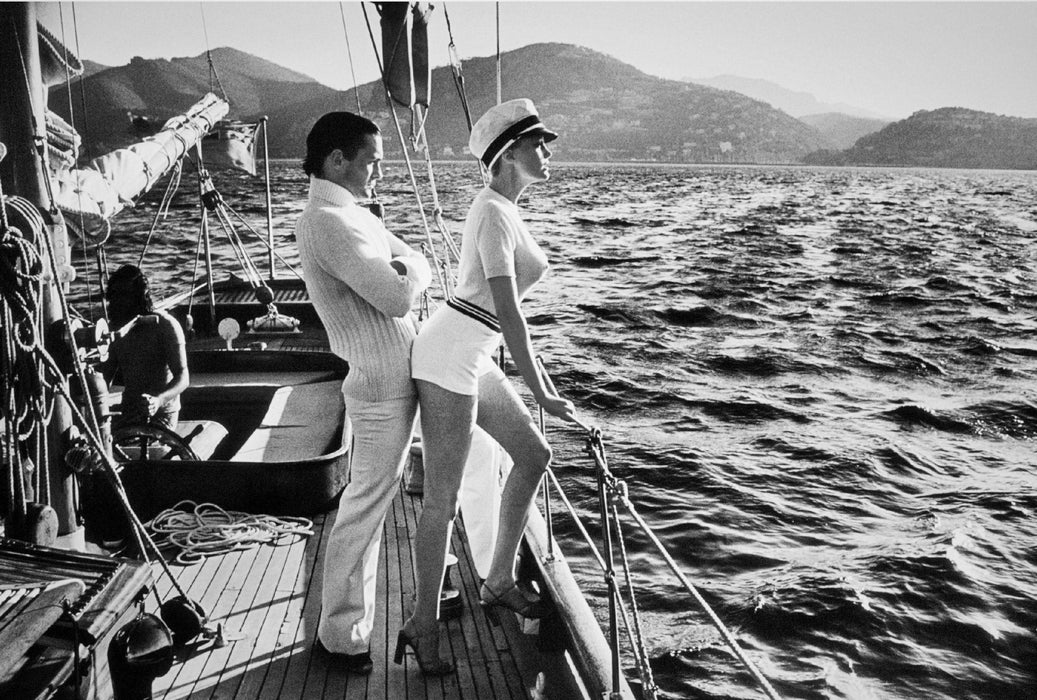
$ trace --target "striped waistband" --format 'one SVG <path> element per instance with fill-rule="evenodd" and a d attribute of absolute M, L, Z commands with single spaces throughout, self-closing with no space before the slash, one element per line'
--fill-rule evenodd
<path fill-rule="evenodd" d="M 483 324 L 495 332 L 500 333 L 501 329 L 499 324 L 495 315 L 484 309 L 472 303 L 456 297 L 451 297 L 446 302 L 449 307 Z"/>

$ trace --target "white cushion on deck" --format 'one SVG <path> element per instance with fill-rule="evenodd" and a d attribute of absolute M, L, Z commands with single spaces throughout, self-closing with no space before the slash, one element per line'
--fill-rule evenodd
<path fill-rule="evenodd" d="M 188 444 L 200 460 L 206 460 L 210 458 L 218 445 L 228 434 L 227 429 L 220 423 L 208 420 L 179 420 L 176 431 L 181 437 L 185 438 Z"/>
<path fill-rule="evenodd" d="M 268 462 L 285 462 L 318 457 L 339 447 L 335 445 L 328 449 L 329 442 L 343 422 L 344 410 L 341 392 L 341 382 L 336 380 L 316 383 L 281 387 L 276 390 L 261 424 L 252 434 L 231 461 Z"/>

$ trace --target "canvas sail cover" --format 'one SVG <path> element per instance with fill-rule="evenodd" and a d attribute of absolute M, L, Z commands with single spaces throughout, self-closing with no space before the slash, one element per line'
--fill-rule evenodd
<path fill-rule="evenodd" d="M 86 167 L 61 171 L 55 174 L 54 201 L 64 215 L 69 228 L 84 240 L 101 243 L 107 236 L 111 218 L 154 185 L 191 148 L 227 114 L 229 107 L 227 102 L 210 93 L 184 114 L 170 119 L 157 134 L 138 143 L 94 159 Z"/>
<path fill-rule="evenodd" d="M 391 98 L 400 105 L 413 108 L 417 103 L 428 107 L 430 103 L 431 68 L 428 58 L 428 18 L 432 8 L 429 3 L 415 3 L 401 2 L 375 3 L 380 15 L 384 79 Z"/>
<path fill-rule="evenodd" d="M 37 28 L 41 77 L 44 86 L 49 87 L 63 83 L 69 78 L 81 75 L 85 69 L 82 62 L 73 54 L 51 33 L 41 24 L 37 22 Z"/>
<path fill-rule="evenodd" d="M 218 123 L 214 129 L 203 138 L 202 152 L 206 166 L 213 169 L 226 168 L 242 170 L 254 176 L 257 174 L 255 153 L 256 139 L 261 122 L 253 123 L 227 120 Z"/>

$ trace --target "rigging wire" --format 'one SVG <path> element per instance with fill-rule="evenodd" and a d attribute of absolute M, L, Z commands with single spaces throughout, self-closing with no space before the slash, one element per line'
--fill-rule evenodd
<path fill-rule="evenodd" d="M 173 199 L 180 186 L 182 173 L 182 164 L 183 160 L 181 157 L 174 166 L 173 172 L 168 181 L 166 189 L 157 209 L 137 263 L 138 268 L 143 269 L 144 260 L 157 227 L 160 220 L 166 218 Z"/>
<path fill-rule="evenodd" d="M 185 156 L 197 167 L 200 188 L 203 193 L 203 202 L 207 197 L 210 204 L 206 204 L 206 209 L 214 213 L 225 231 L 229 229 L 233 236 L 231 244 L 236 256 L 238 255 L 237 247 L 240 246 L 252 270 L 259 276 L 258 268 L 252 260 L 234 226 L 228 212 L 272 254 L 279 261 L 293 274 L 299 279 L 303 279 L 302 275 L 291 263 L 278 253 L 266 238 L 261 234 L 238 212 L 229 206 L 216 188 L 211 176 L 202 166 L 189 156 Z M 251 277 L 250 271 L 245 270 L 245 274 Z"/>
<path fill-rule="evenodd" d="M 206 56 L 209 70 L 210 92 L 215 93 L 214 83 L 219 86 L 220 91 L 224 100 L 229 103 L 230 101 L 219 77 L 211 52 L 204 7 L 204 3 L 200 1 L 199 6 L 201 17 L 203 33 L 206 47 Z"/>
<path fill-rule="evenodd" d="M 631 517 L 656 548 L 668 566 L 688 593 L 690 594 L 736 656 L 753 676 L 771 700 L 778 700 L 779 696 L 768 681 L 746 655 L 732 634 L 698 591 L 685 576 L 659 539 L 640 515 L 630 500 L 626 483 L 616 478 L 609 469 L 605 455 L 604 446 L 600 430 L 595 429 L 588 436 L 589 451 L 613 499 L 623 505 Z"/>
<path fill-rule="evenodd" d="M 191 292 L 188 299 L 187 318 L 193 318 L 192 315 L 194 301 L 198 291 L 202 286 L 197 284 L 198 276 L 198 269 L 200 264 L 204 237 L 201 228 L 197 239 L 195 256 L 191 280 Z"/>
<path fill-rule="evenodd" d="M 280 262 L 299 279 L 303 280 L 302 274 L 274 249 L 263 236 L 242 217 L 240 213 L 228 206 L 224 202 L 223 207 L 235 217 L 241 225 L 255 236 L 257 240 L 265 246 L 275 257 Z"/>
<path fill-rule="evenodd" d="M 357 80 L 353 61 L 345 16 L 344 7 L 343 2 L 338 2 L 345 40 L 348 60 L 357 104 L 357 113 L 363 117 L 363 110 L 361 104 L 359 92 L 359 88 Z"/>
<path fill-rule="evenodd" d="M 429 223 L 421 197 L 414 170 L 407 148 L 401 125 L 390 95 L 385 72 L 371 25 L 366 6 L 361 4 L 363 11 L 368 31 L 381 76 L 388 105 L 395 125 L 401 148 L 407 168 L 423 225 L 429 249 L 441 287 L 445 291 L 447 287 L 439 259 L 436 253 Z"/>
<path fill-rule="evenodd" d="M 70 64 L 67 53 L 67 44 L 63 7 L 65 3 L 58 3 L 59 16 L 62 38 L 62 48 L 65 52 L 64 61 L 66 94 L 68 103 L 69 123 L 73 132 L 73 145 L 76 133 L 76 113 L 73 107 Z M 86 275 L 85 284 L 88 304 L 92 309 L 94 302 L 93 297 L 94 293 L 88 258 L 88 247 L 86 237 L 81 235 L 80 240 L 82 249 L 83 265 Z M 87 113 L 85 94 L 82 75 L 80 75 L 79 85 L 85 133 L 89 134 L 86 117 Z M 73 2 L 72 7 L 72 19 L 77 55 L 80 55 L 80 50 L 75 5 Z M 79 222 L 81 232 L 86 230 L 83 218 L 82 193 L 81 189 L 77 188 L 77 195 L 79 203 Z M 98 270 L 98 277 L 102 272 Z"/>
<path fill-rule="evenodd" d="M 500 29 L 500 1 L 495 2 L 496 18 L 496 103 L 499 105 L 502 101 L 502 80 L 501 59 L 500 38 L 501 34 Z"/>
<path fill-rule="evenodd" d="M 460 99 L 466 122 L 469 133 L 472 131 L 473 123 L 469 102 L 467 95 L 464 76 L 462 70 L 462 64 L 455 45 L 449 14 L 445 2 L 443 6 L 448 33 L 449 42 L 448 45 L 448 54 L 451 67 L 451 71 L 454 81 L 455 88 Z"/>

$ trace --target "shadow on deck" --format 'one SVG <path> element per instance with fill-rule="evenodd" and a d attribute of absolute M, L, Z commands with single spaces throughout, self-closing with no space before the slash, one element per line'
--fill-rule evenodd
<path fill-rule="evenodd" d="M 443 654 L 452 654 L 458 669 L 455 675 L 425 680 L 411 654 L 402 667 L 391 663 L 397 632 L 405 619 L 415 587 L 410 542 L 420 511 L 420 499 L 398 491 L 386 520 L 379 563 L 377 612 L 371 644 L 374 671 L 367 677 L 349 675 L 330 665 L 328 655 L 315 647 L 325 549 L 336 511 L 316 516 L 313 536 L 289 545 L 266 545 L 213 557 L 189 566 L 171 566 L 182 588 L 208 612 L 211 626 L 222 625 L 225 643 L 221 648 L 208 640 L 186 648 L 169 673 L 153 682 L 154 698 L 231 699 L 388 698 L 467 698 L 478 700 L 497 698 L 528 698 L 540 669 L 560 663 L 559 654 L 542 654 L 535 649 L 536 637 L 523 634 L 513 617 L 503 615 L 501 628 L 492 628 L 478 606 L 478 579 L 460 522 L 455 529 L 452 546 L 459 560 L 451 578 L 463 597 L 465 611 L 459 619 L 443 623 Z M 158 577 L 159 594 L 164 600 L 177 594 L 166 577 Z"/>

